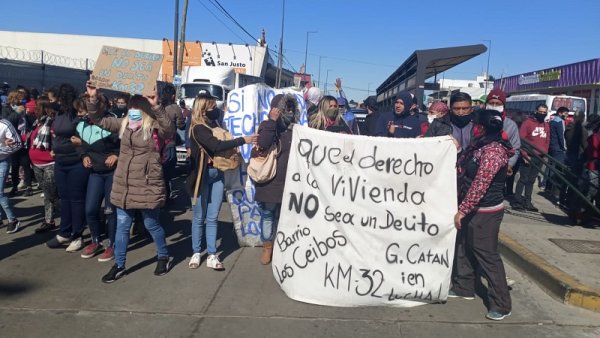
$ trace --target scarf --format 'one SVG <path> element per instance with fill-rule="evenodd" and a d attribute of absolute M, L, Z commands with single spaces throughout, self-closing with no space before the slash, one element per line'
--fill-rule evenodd
<path fill-rule="evenodd" d="M 45 150 L 51 150 L 51 136 L 50 127 L 52 123 L 52 118 L 46 116 L 42 116 L 39 120 L 37 124 L 40 125 L 38 132 L 33 142 L 33 147 Z"/>

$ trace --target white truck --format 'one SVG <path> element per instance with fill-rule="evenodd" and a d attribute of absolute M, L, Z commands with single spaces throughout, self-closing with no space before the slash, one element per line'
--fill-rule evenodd
<path fill-rule="evenodd" d="M 211 66 L 189 66 L 184 68 L 181 78 L 182 82 L 179 94 L 179 99 L 184 99 L 187 108 L 192 110 L 195 98 L 199 91 L 204 90 L 210 92 L 213 96 L 217 98 L 217 107 L 222 110 L 227 99 L 227 94 L 234 89 L 257 83 L 264 83 L 264 79 L 259 77 L 237 73 L 233 67 Z M 185 164 L 187 160 L 186 147 L 184 145 L 176 147 L 177 161 L 178 164 Z M 185 138 L 185 131 L 178 131 L 183 140 Z"/>
<path fill-rule="evenodd" d="M 263 83 L 265 79 L 258 77 L 237 73 L 233 67 L 205 66 L 189 66 L 183 69 L 182 78 L 182 83 L 179 96 L 185 100 L 187 108 L 192 110 L 194 99 L 200 90 L 205 90 L 209 92 L 217 98 L 217 106 L 222 110 L 224 102 L 226 102 L 228 93 L 233 89 L 256 83 Z"/>

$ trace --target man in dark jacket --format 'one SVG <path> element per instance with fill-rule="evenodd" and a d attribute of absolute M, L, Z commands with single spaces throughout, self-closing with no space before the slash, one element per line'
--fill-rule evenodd
<path fill-rule="evenodd" d="M 440 118 L 436 118 L 430 126 L 425 135 L 425 137 L 430 137 L 450 135 L 454 137 L 460 146 L 459 151 L 466 149 L 469 145 L 473 136 L 473 124 L 471 120 L 472 115 L 471 98 L 469 94 L 461 92 L 451 95 L 450 104 L 450 113 Z"/>
<path fill-rule="evenodd" d="M 166 194 L 167 200 L 171 200 L 171 180 L 173 179 L 177 160 L 176 155 L 176 145 L 182 143 L 182 140 L 177 141 L 177 133 L 172 138 L 164 141 L 164 147 L 162 151 L 163 161 L 163 169 L 166 187 Z M 176 88 L 172 85 L 168 84 L 161 90 L 161 104 L 165 109 L 167 116 L 175 125 L 178 130 L 185 130 L 185 121 L 180 106 L 176 102 Z"/>
<path fill-rule="evenodd" d="M 548 153 L 555 160 L 559 163 L 564 164 L 566 156 L 565 127 L 565 121 L 569 114 L 569 109 L 565 107 L 560 107 L 555 115 L 552 116 L 549 123 L 550 129 L 550 141 Z M 551 178 L 553 176 L 553 172 L 548 168 L 546 168 L 545 178 L 545 187 L 546 191 L 552 191 L 553 185 Z"/>
<path fill-rule="evenodd" d="M 397 94 L 393 112 L 382 113 L 378 120 L 377 127 L 377 136 L 401 138 L 415 138 L 424 135 L 429 125 L 426 116 L 419 114 L 411 115 L 410 111 L 412 103 L 412 95 L 408 92 L 404 91 Z"/>
<path fill-rule="evenodd" d="M 371 97 L 364 101 L 367 111 L 367 115 L 365 119 L 366 129 L 363 133 L 368 136 L 377 136 L 377 123 L 379 118 L 381 114 L 378 110 L 376 106 L 376 100 Z"/>

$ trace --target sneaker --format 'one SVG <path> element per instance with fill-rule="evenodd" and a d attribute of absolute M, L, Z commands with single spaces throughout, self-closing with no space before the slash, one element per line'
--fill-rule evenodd
<path fill-rule="evenodd" d="M 33 195 L 33 189 L 30 187 L 26 189 L 24 195 L 24 196 L 28 197 Z"/>
<path fill-rule="evenodd" d="M 44 193 L 42 193 L 39 195 L 40 198 L 44 198 L 45 197 Z"/>
<path fill-rule="evenodd" d="M 86 259 L 94 257 L 96 254 L 100 253 L 103 249 L 103 248 L 101 244 L 92 242 L 84 248 L 81 254 L 81 257 Z"/>
<path fill-rule="evenodd" d="M 222 271 L 225 270 L 224 266 L 220 261 L 217 255 L 209 255 L 207 261 L 207 267 L 218 271 Z"/>
<path fill-rule="evenodd" d="M 473 296 L 464 296 L 456 294 L 453 290 L 449 290 L 447 298 L 461 298 L 467 300 L 473 300 L 476 298 Z"/>
<path fill-rule="evenodd" d="M 108 273 L 102 277 L 102 282 L 107 283 L 112 283 L 126 274 L 126 271 L 124 267 L 119 267 L 115 264 L 114 264 Z"/>
<path fill-rule="evenodd" d="M 105 248 L 103 253 L 98 257 L 98 261 L 101 262 L 106 262 L 111 260 L 114 259 L 114 248 L 112 247 L 108 247 L 106 248 Z"/>
<path fill-rule="evenodd" d="M 50 248 L 60 248 L 66 245 L 70 244 L 71 240 L 70 238 L 61 236 L 57 234 L 57 235 L 53 237 L 53 238 L 46 242 L 46 245 Z"/>
<path fill-rule="evenodd" d="M 539 210 L 539 209 L 531 204 L 530 204 L 526 206 L 525 205 L 525 210 L 532 212 L 538 212 Z"/>
<path fill-rule="evenodd" d="M 169 257 L 162 257 L 158 258 L 156 267 L 154 273 L 156 276 L 160 276 L 164 275 L 169 271 L 170 265 Z"/>
<path fill-rule="evenodd" d="M 25 182 L 22 180 L 21 179 L 17 186 L 17 189 L 21 189 L 25 188 Z"/>
<path fill-rule="evenodd" d="M 66 249 L 67 252 L 75 252 L 79 250 L 83 247 L 83 239 L 80 237 L 79 237 L 72 240 L 69 245 Z"/>
<path fill-rule="evenodd" d="M 188 267 L 191 269 L 197 269 L 200 265 L 200 260 L 201 258 L 200 253 L 194 253 L 190 260 L 188 264 Z"/>
<path fill-rule="evenodd" d="M 524 211 L 525 209 L 523 205 L 517 202 L 515 202 L 510 204 L 512 209 L 516 211 Z"/>
<path fill-rule="evenodd" d="M 511 287 L 516 284 L 516 281 L 511 278 L 507 276 L 506 278 L 506 282 L 508 287 Z"/>
<path fill-rule="evenodd" d="M 40 233 L 44 233 L 53 230 L 57 227 L 55 223 L 48 223 L 44 221 L 34 232 L 39 234 Z"/>
<path fill-rule="evenodd" d="M 498 321 L 502 320 L 511 315 L 511 312 L 505 313 L 504 314 L 499 312 L 495 310 L 491 310 L 486 314 L 486 318 L 492 320 Z"/>
<path fill-rule="evenodd" d="M 9 234 L 16 233 L 19 229 L 20 222 L 16 219 L 15 220 L 8 222 L 6 232 Z"/>

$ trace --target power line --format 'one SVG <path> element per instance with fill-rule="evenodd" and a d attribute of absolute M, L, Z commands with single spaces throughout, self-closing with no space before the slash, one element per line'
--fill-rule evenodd
<path fill-rule="evenodd" d="M 226 28 L 233 34 L 246 44 L 248 42 L 245 40 L 236 33 L 225 23 L 212 11 L 203 3 L 199 0 L 197 0 L 208 12 Z"/>
<path fill-rule="evenodd" d="M 227 10 L 220 4 L 218 0 L 209 0 L 210 3 L 218 9 L 220 10 L 236 25 L 244 32 L 254 40 L 252 41 L 257 41 L 257 39 L 244 28 Z"/>
<path fill-rule="evenodd" d="M 392 68 L 397 66 L 369 62 L 351 59 L 338 57 L 335 57 L 324 55 L 309 53 L 309 55 L 322 57 L 325 58 L 332 59 L 341 60 L 349 62 L 364 64 L 377 66 L 384 67 L 388 67 Z M 304 54 L 306 52 L 304 51 L 300 51 L 292 49 L 284 49 L 287 51 Z"/>
<path fill-rule="evenodd" d="M 212 5 L 226 17 L 230 20 L 254 41 L 258 40 L 242 26 L 225 8 L 218 0 L 208 0 L 211 5 Z M 224 23 L 224 22 L 217 18 L 216 14 L 211 11 L 208 7 L 199 0 L 197 0 L 200 4 L 212 14 L 220 22 L 231 32 L 247 44 L 245 40 L 231 30 L 229 26 Z M 295 72 L 296 72 L 295 68 L 287 58 L 283 54 L 283 61 L 286 62 L 289 67 Z M 276 51 L 268 47 L 268 51 L 269 50 L 274 53 L 278 53 Z"/>

